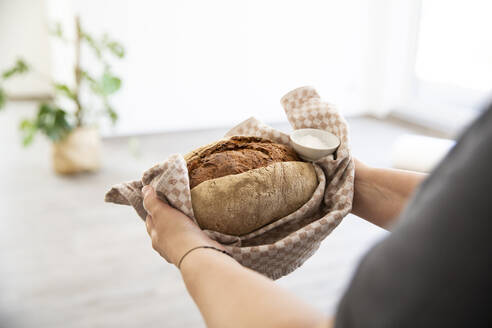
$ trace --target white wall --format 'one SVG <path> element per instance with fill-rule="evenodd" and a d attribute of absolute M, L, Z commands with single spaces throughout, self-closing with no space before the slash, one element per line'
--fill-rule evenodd
<path fill-rule="evenodd" d="M 49 80 L 40 76 L 43 74 L 49 75 L 51 69 L 50 62 L 50 53 L 48 45 L 48 28 L 44 14 L 45 10 L 45 5 L 44 1 L 28 0 L 0 0 L 0 72 L 12 66 L 18 57 L 22 57 L 30 64 L 37 69 L 40 74 L 30 74 L 7 81 L 4 86 L 7 91 L 12 95 L 19 96 L 37 96 L 44 95 L 51 92 Z"/>
<path fill-rule="evenodd" d="M 116 129 L 105 131 L 111 134 L 129 134 L 178 129 L 204 128 L 214 126 L 229 126 L 250 116 L 255 116 L 267 122 L 285 120 L 279 101 L 280 97 L 292 88 L 304 85 L 314 85 L 324 98 L 338 105 L 345 114 L 361 113 L 366 107 L 367 67 L 368 49 L 370 45 L 368 27 L 369 0 L 328 1 L 319 0 L 251 1 L 211 0 L 160 1 L 75 0 L 71 1 L 47 0 L 47 12 L 51 20 L 61 20 L 70 26 L 73 13 L 80 13 L 83 25 L 90 31 L 98 33 L 106 31 L 126 45 L 128 55 L 124 62 L 116 64 L 115 69 L 124 79 L 123 91 L 114 98 L 114 104 L 122 117 Z M 70 63 L 71 52 L 57 45 L 53 49 L 54 75 L 57 79 L 70 80 L 71 69 L 62 69 Z M 93 66 L 94 60 L 83 54 L 82 62 L 89 68 Z M 13 22 L 8 26 L 19 26 Z"/>
<path fill-rule="evenodd" d="M 150 128 L 154 130 L 196 127 L 207 127 L 211 125 L 228 125 L 253 115 L 267 121 L 276 121 L 285 119 L 279 103 L 280 97 L 290 89 L 307 84 L 316 86 L 324 97 L 341 105 L 346 111 L 360 108 L 358 93 L 362 87 L 360 81 L 362 59 L 361 55 L 364 7 L 357 7 L 362 1 L 232 1 L 228 0 L 159 2 L 147 1 L 129 2 L 128 42 L 128 88 L 129 96 L 124 118 L 119 131 Z M 142 119 L 142 115 L 151 115 L 150 119 Z"/>

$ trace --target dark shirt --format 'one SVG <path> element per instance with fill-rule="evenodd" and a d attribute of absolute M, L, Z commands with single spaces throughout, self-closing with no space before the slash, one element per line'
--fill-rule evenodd
<path fill-rule="evenodd" d="M 492 327 L 492 105 L 465 132 L 447 156 L 422 184 L 400 217 L 391 234 L 372 248 L 361 261 L 338 307 L 335 322 L 335 327 Z"/>

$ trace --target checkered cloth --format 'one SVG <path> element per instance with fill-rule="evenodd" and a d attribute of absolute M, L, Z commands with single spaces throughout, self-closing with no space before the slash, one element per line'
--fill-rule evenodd
<path fill-rule="evenodd" d="M 332 105 L 322 101 L 316 91 L 310 87 L 301 87 L 286 94 L 281 100 L 289 121 L 294 129 L 309 128 L 323 129 L 338 136 L 341 143 L 335 154 L 334 158 L 327 156 L 313 162 L 319 183 L 310 200 L 294 212 L 251 233 L 241 236 L 233 236 L 209 230 L 204 230 L 211 238 L 221 243 L 239 263 L 273 279 L 277 279 L 293 271 L 307 260 L 318 248 L 321 242 L 341 221 L 352 209 L 354 174 L 354 164 L 350 154 L 347 123 Z M 164 162 L 155 166 L 144 173 L 142 180 L 116 185 L 106 195 L 105 201 L 133 206 L 141 218 L 145 219 L 147 213 L 143 207 L 141 189 L 143 185 L 152 184 L 160 198 L 175 207 L 194 220 L 187 166 L 182 155 L 176 154 L 171 156 Z M 289 135 L 268 126 L 254 118 L 250 118 L 230 130 L 225 136 L 242 135 L 263 137 L 284 144 L 289 144 Z"/>

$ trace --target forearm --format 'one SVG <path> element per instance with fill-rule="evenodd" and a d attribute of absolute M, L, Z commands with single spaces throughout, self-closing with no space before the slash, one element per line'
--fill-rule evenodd
<path fill-rule="evenodd" d="M 208 249 L 197 249 L 186 256 L 181 266 L 181 272 L 185 283 L 190 294 L 199 308 L 208 327 L 314 327 L 329 326 L 326 317 L 279 287 L 271 280 L 253 271 L 243 267 L 227 255 Z"/>
<path fill-rule="evenodd" d="M 420 173 L 391 169 L 372 168 L 367 166 L 360 162 L 356 161 L 356 170 L 354 186 L 354 197 L 352 213 L 373 223 L 381 227 L 386 228 L 391 225 L 401 212 L 410 198 L 414 191 L 420 184 L 425 179 L 426 175 Z"/>
<path fill-rule="evenodd" d="M 152 240 L 152 246 L 161 256 L 180 268 L 185 283 L 190 294 L 195 301 L 209 327 L 327 327 L 328 323 L 323 315 L 275 285 L 274 282 L 249 269 L 243 267 L 231 257 L 212 249 L 199 248 L 192 251 L 183 258 L 187 251 L 198 246 L 212 246 L 220 249 L 222 246 L 209 238 L 192 220 L 179 211 L 160 201 L 155 192 L 150 186 L 145 186 L 142 191 L 144 195 L 144 207 L 149 214 L 145 220 L 147 231 Z"/>

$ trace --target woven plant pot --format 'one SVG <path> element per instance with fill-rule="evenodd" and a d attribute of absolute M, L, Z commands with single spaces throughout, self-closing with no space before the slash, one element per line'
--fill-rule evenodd
<path fill-rule="evenodd" d="M 101 165 L 101 141 L 99 133 L 97 129 L 92 127 L 80 127 L 74 129 L 66 138 L 59 142 L 53 143 L 52 151 L 53 165 L 55 172 L 62 174 L 74 174 L 84 172 L 93 172 L 99 170 Z"/>

